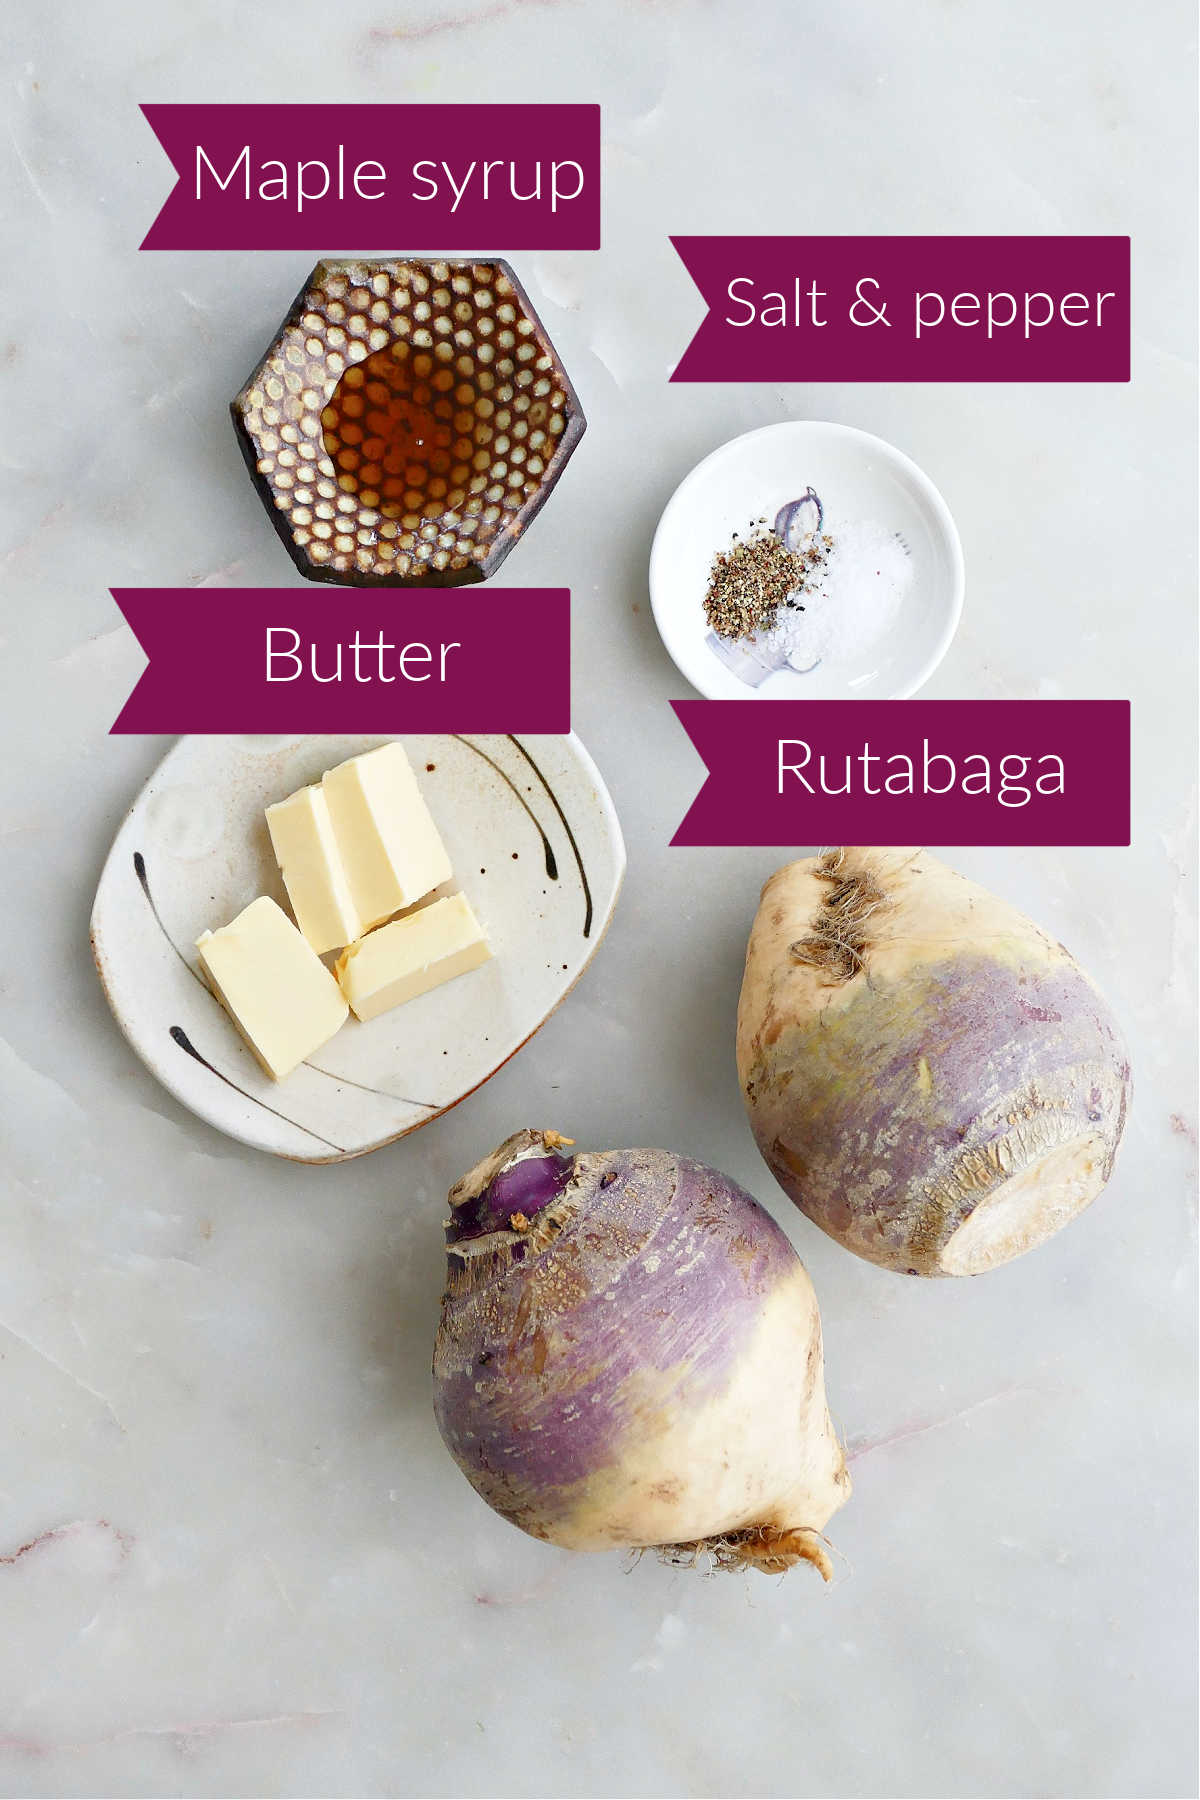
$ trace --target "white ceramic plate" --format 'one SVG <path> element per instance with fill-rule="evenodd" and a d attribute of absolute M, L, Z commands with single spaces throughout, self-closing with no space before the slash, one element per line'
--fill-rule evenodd
<path fill-rule="evenodd" d="M 964 581 L 962 549 L 951 515 L 937 488 L 910 459 L 875 436 L 838 424 L 796 421 L 765 427 L 725 443 L 694 468 L 671 497 L 656 532 L 650 561 L 650 594 L 657 627 L 677 668 L 696 689 L 709 698 L 899 698 L 913 694 L 935 669 L 949 647 L 961 615 Z M 900 596 L 883 630 L 845 656 L 826 656 L 807 674 L 784 667 L 765 672 L 762 662 L 733 655 L 741 676 L 713 648 L 703 604 L 713 557 L 764 515 L 769 525 L 783 506 L 811 490 L 820 497 L 825 533 L 862 559 L 862 541 L 878 536 L 893 569 L 893 593 Z M 875 570 L 862 568 L 861 579 L 870 580 Z"/>
<path fill-rule="evenodd" d="M 288 906 L 265 827 L 262 809 L 347 757 L 389 740 L 379 737 L 183 737 L 158 766 L 120 828 L 101 877 L 92 917 L 92 942 L 99 975 L 119 1024 L 146 1066 L 191 1110 L 238 1140 L 299 1161 L 324 1163 L 361 1155 L 421 1127 L 483 1084 L 542 1025 L 590 961 L 612 916 L 626 861 L 614 805 L 591 759 L 576 736 L 401 737 L 452 859 L 456 886 L 466 893 L 488 933 L 495 957 L 486 965 L 364 1025 L 354 1019 L 280 1085 L 266 1077 L 199 974 L 193 943 L 202 930 L 223 924 L 260 893 Z"/>

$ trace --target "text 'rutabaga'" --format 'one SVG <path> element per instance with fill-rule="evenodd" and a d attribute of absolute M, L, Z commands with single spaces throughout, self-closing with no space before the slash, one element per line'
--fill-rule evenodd
<path fill-rule="evenodd" d="M 861 700 L 700 700 L 671 702 L 707 770 L 704 784 L 671 841 L 680 846 L 833 844 L 995 846 L 1123 845 L 1130 837 L 1130 705 L 1122 700 Z"/>
<path fill-rule="evenodd" d="M 993 797 L 1002 808 L 1025 807 L 1036 794 L 1045 796 L 1066 795 L 1065 761 L 1059 754 L 1014 752 L 995 756 L 979 753 L 953 755 L 933 749 L 926 737 L 919 758 L 902 752 L 885 755 L 873 751 L 866 740 L 857 752 L 835 753 L 815 752 L 810 744 L 800 739 L 778 739 L 777 794 L 784 795 L 795 781 L 809 795 L 874 797 L 878 795 L 940 797 L 947 795 Z"/>

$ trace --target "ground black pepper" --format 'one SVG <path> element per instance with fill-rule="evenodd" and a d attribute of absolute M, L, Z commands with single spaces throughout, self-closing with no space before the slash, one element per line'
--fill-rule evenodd
<path fill-rule="evenodd" d="M 782 604 L 800 605 L 800 597 L 814 572 L 824 564 L 829 540 L 816 539 L 800 551 L 790 551 L 772 529 L 764 529 L 765 521 L 758 520 L 744 539 L 734 532 L 730 548 L 717 554 L 712 563 L 704 605 L 708 626 L 720 636 L 732 639 L 746 638 L 771 629 Z"/>

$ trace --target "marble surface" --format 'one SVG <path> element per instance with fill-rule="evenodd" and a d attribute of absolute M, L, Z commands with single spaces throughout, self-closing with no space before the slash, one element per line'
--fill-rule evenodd
<path fill-rule="evenodd" d="M 1192 9 L 1164 0 L 1134 24 L 1116 1 L 735 6 L 731 0 L 503 0 L 251 8 L 220 0 L 49 1 L 5 20 L 2 571 L 3 963 L 0 999 L 0 1790 L 9 1795 L 1179 1795 L 1195 1792 L 1194 1527 L 1195 1084 L 1192 1052 L 1194 801 Z M 108 840 L 164 742 L 104 735 L 141 664 L 106 586 L 190 583 L 201 624 L 206 586 L 294 580 L 243 471 L 224 409 L 310 264 L 307 256 L 137 255 L 168 173 L 135 103 L 155 99 L 501 99 L 550 95 L 605 103 L 605 250 L 514 259 L 583 396 L 591 427 L 552 504 L 507 563 L 504 580 L 574 588 L 577 727 L 611 784 L 630 847 L 629 878 L 607 945 L 581 986 L 536 1040 L 471 1101 L 408 1142 L 339 1169 L 298 1168 L 239 1147 L 183 1112 L 136 1061 L 110 1019 L 87 955 L 87 911 Z M 975 1283 L 905 1283 L 840 1251 L 775 1195 L 742 1121 L 732 1070 L 732 1021 L 745 935 L 771 852 L 668 849 L 700 770 L 666 703 L 684 692 L 650 623 L 644 575 L 653 522 L 683 471 L 736 430 L 794 415 L 842 419 L 894 440 L 933 475 L 958 518 L 968 563 L 966 618 L 929 695 L 1132 697 L 1136 836 L 1131 850 L 949 853 L 1069 943 L 1106 986 L 1131 1038 L 1138 1094 L 1117 1176 L 1096 1206 L 1045 1250 Z M 439 1226 L 445 1188 L 479 1154 L 522 1123 L 554 1124 L 587 1144 L 664 1142 L 727 1168 L 785 1220 L 822 1298 L 832 1404 L 853 1456 L 855 1497 L 835 1521 L 837 1580 L 716 1578 L 545 1549 L 492 1517 L 446 1460 L 429 1411 L 429 1364 L 442 1272 Z M 667 231 L 1133 232 L 1135 377 L 1127 387 L 667 387 L 700 308 Z"/>

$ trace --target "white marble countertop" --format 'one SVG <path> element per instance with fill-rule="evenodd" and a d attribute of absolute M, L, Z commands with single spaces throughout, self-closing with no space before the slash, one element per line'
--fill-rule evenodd
<path fill-rule="evenodd" d="M 1196 1122 L 1191 1044 L 1194 708 L 1192 10 L 1170 0 L 1136 19 L 1114 1 L 734 6 L 731 0 L 460 0 L 249 8 L 223 0 L 47 3 L 10 16 L 5 35 L 2 628 L 4 974 L 0 983 L 0 1790 L 21 1795 L 1179 1795 L 1195 1791 L 1193 1354 Z M 138 1064 L 113 1025 L 87 955 L 87 912 L 108 840 L 164 743 L 105 735 L 141 664 L 107 586 L 192 583 L 199 622 L 207 585 L 295 580 L 241 467 L 225 409 L 313 260 L 305 255 L 137 254 L 168 178 L 137 101 L 214 99 L 545 99 L 602 100 L 607 191 L 601 254 L 513 257 L 583 396 L 591 427 L 553 502 L 506 565 L 504 580 L 573 587 L 576 725 L 609 780 L 629 839 L 629 879 L 607 944 L 578 990 L 529 1047 L 468 1103 L 407 1142 L 346 1167 L 303 1169 L 241 1148 L 183 1112 Z M 732 1020 L 745 935 L 772 853 L 668 849 L 700 770 L 666 702 L 684 691 L 653 633 L 644 581 L 651 528 L 677 479 L 702 453 L 740 429 L 794 415 L 843 419 L 892 439 L 939 482 L 960 524 L 969 569 L 965 623 L 929 695 L 1132 697 L 1136 839 L 1131 850 L 948 852 L 1066 941 L 1104 984 L 1131 1037 L 1138 1095 L 1110 1191 L 1051 1246 L 976 1283 L 908 1283 L 846 1255 L 775 1194 L 745 1127 L 732 1070 Z M 490 1515 L 447 1461 L 430 1415 L 429 1364 L 442 1275 L 439 1223 L 445 1189 L 481 1152 L 522 1123 L 554 1124 L 590 1145 L 663 1142 L 728 1169 L 785 1220 L 822 1298 L 832 1406 L 854 1454 L 855 1496 L 834 1522 L 838 1579 L 716 1578 L 545 1549 Z M 1135 375 L 1129 387 L 667 387 L 700 306 L 667 232 L 1132 232 Z"/>

